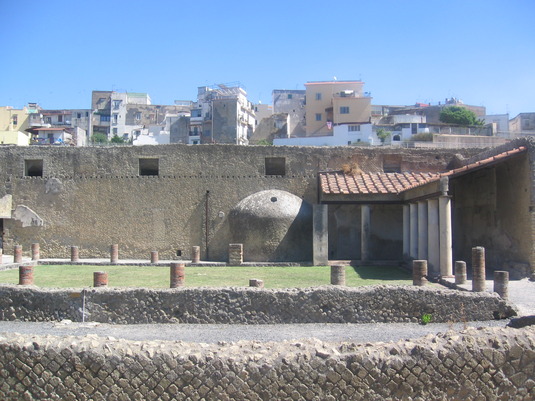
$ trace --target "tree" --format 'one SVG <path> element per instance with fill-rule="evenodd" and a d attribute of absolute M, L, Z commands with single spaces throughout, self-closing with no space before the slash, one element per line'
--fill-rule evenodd
<path fill-rule="evenodd" d="M 450 106 L 443 109 L 440 114 L 439 120 L 444 123 L 450 124 L 454 124 L 466 126 L 473 125 L 483 125 L 482 121 L 478 119 L 474 112 L 464 107 L 460 106 Z"/>
<path fill-rule="evenodd" d="M 110 141 L 112 143 L 119 144 L 123 144 L 125 143 L 124 139 L 120 137 L 116 134 L 115 134 Z"/>
<path fill-rule="evenodd" d="M 378 137 L 382 144 L 384 144 L 386 139 L 390 137 L 391 133 L 382 128 L 380 128 L 376 133 L 377 137 Z"/>
<path fill-rule="evenodd" d="M 97 143 L 102 144 L 109 142 L 108 141 L 107 135 L 106 135 L 102 133 L 96 133 L 91 136 L 91 140 L 93 143 Z"/>

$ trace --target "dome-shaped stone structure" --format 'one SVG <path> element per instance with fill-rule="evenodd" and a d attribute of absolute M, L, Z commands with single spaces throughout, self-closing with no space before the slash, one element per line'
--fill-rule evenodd
<path fill-rule="evenodd" d="M 233 243 L 242 243 L 244 248 L 244 261 L 285 261 L 289 262 L 308 261 L 312 259 L 312 206 L 300 198 L 288 192 L 280 190 L 265 190 L 246 197 L 235 206 L 229 213 L 229 221 L 231 238 Z"/>

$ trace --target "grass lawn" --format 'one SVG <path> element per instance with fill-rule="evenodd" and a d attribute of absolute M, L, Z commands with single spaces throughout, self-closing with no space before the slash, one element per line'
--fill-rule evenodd
<path fill-rule="evenodd" d="M 212 287 L 239 287 L 248 286 L 249 279 L 255 278 L 264 280 L 265 288 L 303 288 L 330 284 L 330 267 L 246 267 L 242 266 L 236 267 L 229 266 L 201 267 L 186 267 L 186 286 L 191 287 L 207 286 Z M 110 287 L 128 287 L 169 288 L 170 267 L 166 266 L 125 266 L 63 265 L 59 266 L 51 265 L 34 266 L 34 282 L 36 286 L 52 288 L 78 288 L 91 287 L 93 283 L 93 271 L 104 271 L 108 272 Z M 346 286 L 359 286 L 379 284 L 406 285 L 412 285 L 412 279 L 409 273 L 394 267 L 348 267 L 346 269 Z M 0 272 L 0 283 L 11 284 L 18 284 L 18 269 Z"/>

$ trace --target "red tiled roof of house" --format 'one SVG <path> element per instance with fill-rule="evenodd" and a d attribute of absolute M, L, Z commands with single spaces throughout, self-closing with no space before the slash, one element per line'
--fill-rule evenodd
<path fill-rule="evenodd" d="M 493 164 L 526 151 L 528 149 L 524 146 L 469 164 L 465 166 L 442 173 L 413 173 L 409 172 L 399 173 L 365 173 L 350 175 L 340 171 L 326 172 L 321 172 L 319 175 L 321 189 L 324 194 L 398 194 L 404 191 L 438 180 L 442 177 L 452 177 Z"/>

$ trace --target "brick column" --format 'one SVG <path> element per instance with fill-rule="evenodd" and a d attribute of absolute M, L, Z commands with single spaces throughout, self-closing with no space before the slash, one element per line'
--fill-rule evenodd
<path fill-rule="evenodd" d="M 159 256 L 158 251 L 151 251 L 151 253 L 150 260 L 152 264 L 155 264 L 159 262 Z"/>
<path fill-rule="evenodd" d="M 76 246 L 71 246 L 71 262 L 78 262 L 79 260 L 79 248 Z"/>
<path fill-rule="evenodd" d="M 505 271 L 494 271 L 494 292 L 498 293 L 499 296 L 504 299 L 508 299 L 508 290 L 509 276 L 509 272 Z"/>
<path fill-rule="evenodd" d="M 485 260 L 485 248 L 481 247 L 473 247 L 472 252 L 472 290 L 475 292 L 482 292 L 486 290 L 485 279 L 486 281 Z"/>
<path fill-rule="evenodd" d="M 110 248 L 110 263 L 117 263 L 119 258 L 118 257 L 118 244 L 112 244 Z"/>
<path fill-rule="evenodd" d="M 313 204 L 313 266 L 326 266 L 328 263 L 328 204 Z"/>
<path fill-rule="evenodd" d="M 242 264 L 243 262 L 243 244 L 229 244 L 229 265 L 234 266 L 238 266 Z"/>
<path fill-rule="evenodd" d="M 424 286 L 427 282 L 427 272 L 428 274 L 427 261 L 425 260 L 414 260 L 413 263 L 413 285 L 416 286 Z"/>
<path fill-rule="evenodd" d="M 341 265 L 334 265 L 332 266 L 331 267 L 331 284 L 334 285 L 346 286 L 345 266 Z"/>
<path fill-rule="evenodd" d="M 466 262 L 462 261 L 456 261 L 455 264 L 455 284 L 465 284 L 467 280 L 467 277 Z"/>
<path fill-rule="evenodd" d="M 93 272 L 93 286 L 96 287 L 104 287 L 108 285 L 108 273 L 103 271 Z"/>
<path fill-rule="evenodd" d="M 170 265 L 170 288 L 174 288 L 181 287 L 185 285 L 185 264 L 181 262 L 172 262 Z"/>
<path fill-rule="evenodd" d="M 199 263 L 200 261 L 200 246 L 193 246 L 192 249 L 192 255 L 191 260 L 192 258 L 192 263 Z"/>
<path fill-rule="evenodd" d="M 32 243 L 31 247 L 32 255 L 32 260 L 39 260 L 40 256 L 40 247 L 39 243 Z"/>
<path fill-rule="evenodd" d="M 260 288 L 264 288 L 264 281 L 260 279 L 250 279 L 249 282 L 249 286 L 252 287 Z"/>
<path fill-rule="evenodd" d="M 15 245 L 14 248 L 14 263 L 22 263 L 22 246 L 20 245 Z"/>
<path fill-rule="evenodd" d="M 33 266 L 19 266 L 19 285 L 32 285 L 34 284 L 33 271 Z"/>

